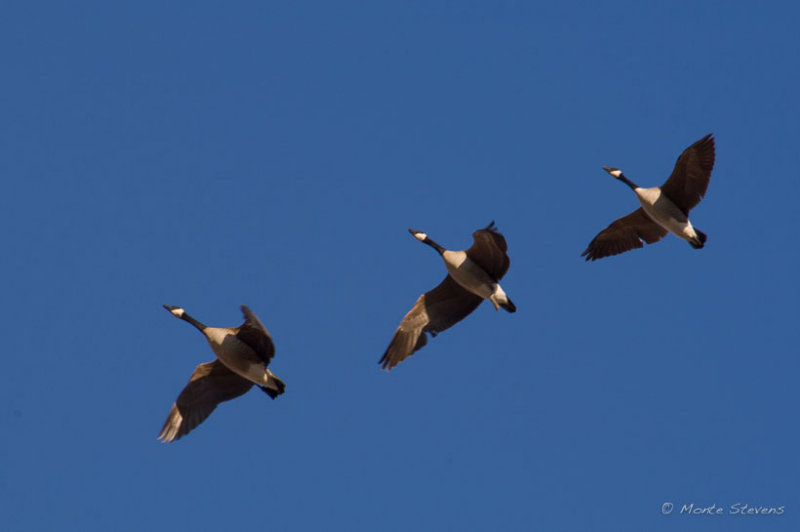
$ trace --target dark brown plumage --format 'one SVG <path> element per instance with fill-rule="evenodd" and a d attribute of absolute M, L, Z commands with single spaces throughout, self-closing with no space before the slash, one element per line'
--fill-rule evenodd
<path fill-rule="evenodd" d="M 379 362 L 383 368 L 389 370 L 426 345 L 427 341 L 426 332 L 434 336 L 461 321 L 479 306 L 484 298 L 467 290 L 448 274 L 438 286 L 420 296 L 412 308 L 402 320 L 389 345 Z M 510 265 L 505 238 L 497 230 L 493 221 L 489 226 L 473 233 L 473 245 L 466 251 L 467 257 L 481 268 L 496 282 L 500 281 L 507 271 Z M 511 312 L 517 310 L 510 301 L 507 310 Z"/>
<path fill-rule="evenodd" d="M 688 216 L 690 210 L 698 204 L 705 195 L 708 186 L 715 161 L 715 142 L 712 134 L 708 134 L 685 150 L 678 158 L 672 173 L 661 188 L 663 193 Z"/>
<path fill-rule="evenodd" d="M 246 393 L 254 384 L 274 399 L 285 391 L 285 383 L 266 368 L 275 353 L 274 345 L 268 332 L 256 315 L 245 305 L 240 306 L 245 319 L 244 324 L 234 328 L 217 328 L 207 327 L 190 316 L 181 308 L 164 305 L 173 315 L 190 323 L 202 332 L 219 358 L 211 362 L 201 364 L 196 367 L 188 383 L 172 406 L 158 438 L 164 442 L 172 442 L 189 433 L 207 418 L 215 409 L 219 403 L 233 399 Z"/>
<path fill-rule="evenodd" d="M 184 388 L 171 408 L 167 419 L 158 438 L 165 442 L 170 442 L 179 439 L 190 432 L 206 419 L 215 409 L 219 403 L 233 399 L 240 396 L 249 391 L 254 384 L 234 373 L 218 360 L 198 365 L 194 371 L 187 386 Z"/>
<path fill-rule="evenodd" d="M 472 236 L 474 241 L 472 246 L 466 251 L 468 256 L 472 260 L 497 281 L 501 280 L 510 267 L 510 260 L 507 254 L 507 244 L 503 235 L 499 233 L 493 220 L 486 228 L 474 232 Z"/>
<path fill-rule="evenodd" d="M 685 149 L 676 161 L 673 171 L 660 190 L 662 197 L 653 207 L 658 208 L 663 203 L 671 202 L 688 218 L 689 211 L 698 204 L 706 192 L 715 160 L 715 144 L 713 136 L 709 134 Z M 619 254 L 660 240 L 670 231 L 652 219 L 642 207 L 633 212 L 616 220 L 594 238 L 582 254 L 586 261 L 592 261 L 602 258 Z M 702 247 L 706 239 L 706 235 L 695 228 L 697 235 L 695 240 L 689 240 L 693 247 Z M 636 191 L 636 186 L 623 176 L 619 178 Z M 686 237 L 676 233 L 681 239 Z"/>
<path fill-rule="evenodd" d="M 590 243 L 582 256 L 586 256 L 586 260 L 594 260 L 619 254 L 636 248 L 640 248 L 644 246 L 643 242 L 650 244 L 657 242 L 669 232 L 652 220 L 640 207 L 631 213 L 615 221 L 597 235 Z"/>

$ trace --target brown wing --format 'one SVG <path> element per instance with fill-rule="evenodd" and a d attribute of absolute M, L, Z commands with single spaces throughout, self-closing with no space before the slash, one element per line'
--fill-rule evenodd
<path fill-rule="evenodd" d="M 677 160 L 673 172 L 661 188 L 663 193 L 669 198 L 688 216 L 689 211 L 698 204 L 706 192 L 715 160 L 715 141 L 711 133 L 684 150 Z"/>
<path fill-rule="evenodd" d="M 252 387 L 252 383 L 234 373 L 217 360 L 201 364 L 196 367 L 187 385 L 180 394 L 172 407 L 164 425 L 158 437 L 162 442 L 171 442 L 178 439 L 187 434 L 205 420 L 213 411 L 219 403 L 236 398 L 247 392 Z"/>
<path fill-rule="evenodd" d="M 510 260 L 507 254 L 507 246 L 504 236 L 497 231 L 493 220 L 486 228 L 473 232 L 474 243 L 466 252 L 468 256 L 471 260 L 479 265 L 497 281 L 501 280 L 509 268 Z"/>
<path fill-rule="evenodd" d="M 275 354 L 275 350 L 273 342 L 267 330 L 256 315 L 246 306 L 242 304 L 241 309 L 245 317 L 245 321 L 237 330 L 236 335 L 238 339 L 249 345 L 263 361 L 268 364 Z"/>
<path fill-rule="evenodd" d="M 427 342 L 426 333 L 430 333 L 434 336 L 452 326 L 466 317 L 481 303 L 482 298 L 464 289 L 448 275 L 438 286 L 420 296 L 411 310 L 407 313 L 395 333 L 387 349 L 379 362 L 384 369 L 391 369 L 416 351 L 425 346 Z"/>
<path fill-rule="evenodd" d="M 649 244 L 655 243 L 665 236 L 668 231 L 660 226 L 649 218 L 641 207 L 631 213 L 615 221 L 597 235 L 590 243 L 581 256 L 585 256 L 587 261 L 615 255 L 637 248 L 643 248 L 643 241 Z"/>

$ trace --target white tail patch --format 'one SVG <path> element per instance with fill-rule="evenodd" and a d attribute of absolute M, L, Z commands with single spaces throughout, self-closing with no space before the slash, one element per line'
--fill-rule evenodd
<path fill-rule="evenodd" d="M 507 295 L 499 284 L 497 284 L 495 289 L 491 297 L 492 300 L 501 303 L 508 303 L 509 301 Z"/>
<path fill-rule="evenodd" d="M 680 236 L 684 239 L 688 241 L 698 241 L 700 240 L 699 236 L 690 222 L 687 219 L 686 225 L 682 229 Z"/>

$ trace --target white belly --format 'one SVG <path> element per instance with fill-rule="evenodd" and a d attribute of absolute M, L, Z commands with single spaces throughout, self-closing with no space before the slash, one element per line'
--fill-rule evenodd
<path fill-rule="evenodd" d="M 472 293 L 486 299 L 490 299 L 500 286 L 482 269 L 469 259 L 464 251 L 451 251 L 447 250 L 442 256 L 449 273 L 452 278 L 461 286 Z"/>
<path fill-rule="evenodd" d="M 211 329 L 206 331 L 207 340 L 219 360 L 230 370 L 253 383 L 263 386 L 269 381 L 269 375 L 266 365 L 259 361 L 251 349 L 232 334 L 223 329 Z"/>
<path fill-rule="evenodd" d="M 688 218 L 671 200 L 661 193 L 660 188 L 656 187 L 654 188 L 645 189 L 637 188 L 635 191 L 645 213 L 654 221 L 659 225 L 668 231 L 685 240 L 696 239 L 697 235 Z"/>

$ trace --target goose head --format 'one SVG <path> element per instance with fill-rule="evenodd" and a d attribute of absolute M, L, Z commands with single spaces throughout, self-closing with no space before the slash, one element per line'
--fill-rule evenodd
<path fill-rule="evenodd" d="M 606 171 L 613 177 L 619 179 L 624 176 L 621 170 L 617 168 L 612 167 L 602 166 L 602 168 Z"/>
<path fill-rule="evenodd" d="M 183 308 L 176 306 L 164 305 L 162 306 L 166 309 L 177 318 L 181 318 L 184 316 L 185 312 Z"/>
<path fill-rule="evenodd" d="M 418 240 L 422 242 L 424 242 L 428 239 L 428 235 L 424 232 L 414 230 L 412 229 L 407 230 Z"/>

